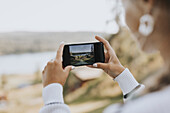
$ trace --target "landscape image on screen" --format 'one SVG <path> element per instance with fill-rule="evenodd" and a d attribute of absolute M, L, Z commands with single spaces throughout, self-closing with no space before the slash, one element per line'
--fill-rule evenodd
<path fill-rule="evenodd" d="M 80 65 L 93 64 L 95 60 L 94 55 L 94 45 L 92 44 L 89 44 L 85 45 L 77 45 L 69 46 L 70 56 L 70 64 L 73 65 Z"/>

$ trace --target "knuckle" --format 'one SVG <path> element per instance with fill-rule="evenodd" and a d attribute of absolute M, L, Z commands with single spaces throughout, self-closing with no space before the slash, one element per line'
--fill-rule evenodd
<path fill-rule="evenodd" d="M 112 66 L 111 64 L 108 64 L 107 68 L 109 69 L 107 70 L 111 70 Z"/>
<path fill-rule="evenodd" d="M 105 44 L 109 44 L 109 43 L 106 39 L 105 42 L 104 40 Z"/>
<path fill-rule="evenodd" d="M 103 65 L 102 64 L 98 64 L 97 66 L 98 68 L 102 68 L 103 70 Z"/>
<path fill-rule="evenodd" d="M 58 64 L 58 61 L 56 60 L 55 59 L 54 64 Z"/>
<path fill-rule="evenodd" d="M 105 40 L 106 43 L 109 43 L 108 40 Z"/>
<path fill-rule="evenodd" d="M 52 64 L 52 62 L 48 62 L 47 65 L 48 66 Z"/>
<path fill-rule="evenodd" d="M 101 67 L 101 64 L 97 64 L 97 67 Z"/>
<path fill-rule="evenodd" d="M 48 61 L 47 66 L 51 64 L 49 63 Z"/>
<path fill-rule="evenodd" d="M 106 42 L 104 44 L 107 48 L 109 44 L 110 43 Z"/>

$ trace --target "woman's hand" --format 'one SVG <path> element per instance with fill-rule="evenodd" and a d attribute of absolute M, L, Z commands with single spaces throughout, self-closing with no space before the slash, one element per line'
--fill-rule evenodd
<path fill-rule="evenodd" d="M 103 43 L 107 51 L 105 53 L 105 63 L 97 63 L 93 64 L 93 67 L 97 68 L 101 68 L 102 69 L 109 75 L 113 78 L 117 77 L 120 73 L 124 71 L 125 68 L 122 66 L 119 60 L 116 55 L 115 51 L 113 49 L 110 45 L 108 41 L 100 37 L 96 36 L 94 37 L 99 41 Z M 91 65 L 90 67 L 92 67 Z"/>
<path fill-rule="evenodd" d="M 56 59 L 53 61 L 49 61 L 44 69 L 42 73 L 42 82 L 44 87 L 52 83 L 59 83 L 64 86 L 65 83 L 70 71 L 75 67 L 73 66 L 68 66 L 64 68 L 66 69 L 63 69 L 62 64 L 62 57 L 64 45 L 65 44 L 61 43 L 59 48 L 57 52 Z"/>

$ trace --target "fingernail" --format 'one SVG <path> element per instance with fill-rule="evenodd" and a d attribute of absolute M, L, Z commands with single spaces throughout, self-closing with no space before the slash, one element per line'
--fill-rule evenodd
<path fill-rule="evenodd" d="M 65 43 L 64 42 L 63 40 L 61 43 L 60 41 L 60 45 Z"/>
<path fill-rule="evenodd" d="M 96 62 L 94 65 L 93 63 L 93 67 L 97 67 L 97 66 Z"/>
<path fill-rule="evenodd" d="M 75 68 L 75 66 L 72 66 L 72 70 L 76 69 Z"/>

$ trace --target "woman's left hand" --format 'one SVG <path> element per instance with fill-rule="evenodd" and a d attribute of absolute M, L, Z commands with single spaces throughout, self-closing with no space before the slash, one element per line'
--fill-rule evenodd
<path fill-rule="evenodd" d="M 61 43 L 59 49 L 58 49 L 56 57 L 54 61 L 49 61 L 45 67 L 42 73 L 42 82 L 44 87 L 45 87 L 50 84 L 55 83 L 60 83 L 63 87 L 65 83 L 70 71 L 75 67 L 73 66 L 68 66 L 63 69 L 62 62 L 62 57 L 64 45 L 64 43 Z"/>

